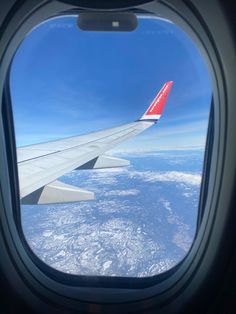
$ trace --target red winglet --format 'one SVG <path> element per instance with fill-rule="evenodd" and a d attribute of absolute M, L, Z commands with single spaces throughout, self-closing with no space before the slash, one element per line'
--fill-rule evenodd
<path fill-rule="evenodd" d="M 170 91 L 173 84 L 173 81 L 168 81 L 170 82 L 166 82 L 147 110 L 140 120 L 152 120 L 156 121 L 160 118 L 164 107 L 168 97 L 168 95 Z"/>

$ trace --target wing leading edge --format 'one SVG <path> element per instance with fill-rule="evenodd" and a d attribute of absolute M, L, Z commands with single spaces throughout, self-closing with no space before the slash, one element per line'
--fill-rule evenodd
<path fill-rule="evenodd" d="M 56 179 L 63 175 L 73 170 L 107 168 L 125 166 L 129 165 L 129 161 L 113 157 L 104 155 L 104 153 L 120 143 L 137 135 L 157 122 L 161 116 L 165 104 L 173 82 L 166 82 L 149 107 L 142 117 L 137 121 L 117 127 L 101 131 L 90 133 L 86 135 L 72 137 L 60 140 L 23 147 L 17 149 L 19 179 L 20 187 L 20 196 L 22 204 L 40 204 L 63 203 L 94 199 L 94 193 L 86 191 L 70 185 L 64 184 Z"/>

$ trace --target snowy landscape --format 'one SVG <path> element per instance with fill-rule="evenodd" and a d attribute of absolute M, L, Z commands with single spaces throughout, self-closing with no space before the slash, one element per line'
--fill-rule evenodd
<path fill-rule="evenodd" d="M 73 274 L 88 275 L 144 277 L 155 275 L 170 269 L 184 258 L 190 249 L 195 235 L 203 160 L 203 150 L 186 151 L 182 150 L 164 151 L 139 154 L 116 155 L 131 161 L 130 167 L 96 170 L 88 170 L 74 171 L 62 177 L 61 181 L 94 192 L 96 197 L 94 201 L 54 205 L 22 206 L 22 222 L 25 236 L 31 248 L 44 262 L 60 271 Z"/>

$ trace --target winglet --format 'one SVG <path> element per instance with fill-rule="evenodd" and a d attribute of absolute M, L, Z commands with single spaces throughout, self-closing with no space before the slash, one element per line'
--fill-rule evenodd
<path fill-rule="evenodd" d="M 164 107 L 168 97 L 168 95 L 170 91 L 173 84 L 173 81 L 169 81 L 165 83 L 162 88 L 154 99 L 149 107 L 142 117 L 140 118 L 141 122 L 143 120 L 157 122 L 160 118 Z"/>

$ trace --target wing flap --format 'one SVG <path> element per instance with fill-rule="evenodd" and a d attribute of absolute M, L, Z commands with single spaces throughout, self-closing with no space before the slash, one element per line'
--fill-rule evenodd
<path fill-rule="evenodd" d="M 21 198 L 21 203 L 25 205 L 32 205 L 64 203 L 83 201 L 92 200 L 94 199 L 94 193 L 89 191 L 84 190 L 74 186 L 63 183 L 59 181 L 55 181 L 31 193 L 25 197 Z"/>
<path fill-rule="evenodd" d="M 129 164 L 131 163 L 127 160 L 110 156 L 102 155 L 101 155 L 88 162 L 81 166 L 76 169 L 77 170 L 97 169 L 111 168 L 118 167 L 123 167 L 131 165 Z"/>

